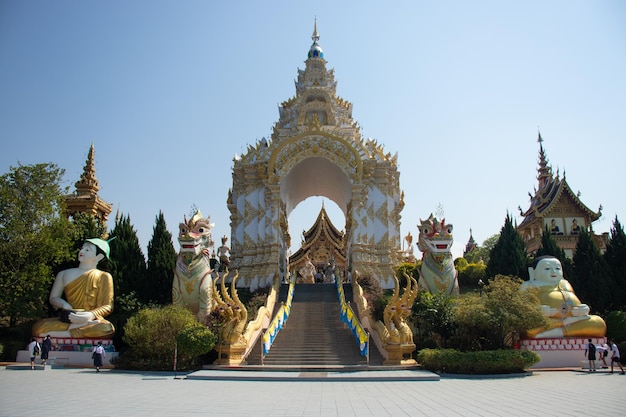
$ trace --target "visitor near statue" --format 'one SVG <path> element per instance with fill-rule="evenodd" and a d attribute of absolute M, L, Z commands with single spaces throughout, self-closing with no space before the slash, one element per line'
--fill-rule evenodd
<path fill-rule="evenodd" d="M 585 350 L 585 355 L 589 362 L 589 372 L 595 372 L 596 370 L 595 362 L 596 358 L 596 347 L 593 343 L 591 338 L 589 338 L 588 341 L 587 346 Z"/>
<path fill-rule="evenodd" d="M 61 311 L 58 318 L 48 318 L 40 320 L 33 325 L 32 332 L 34 336 L 49 335 L 53 337 L 98 338 L 111 337 L 115 331 L 114 326 L 104 318 L 112 312 L 114 288 L 112 276 L 107 272 L 97 269 L 97 265 L 101 260 L 109 258 L 110 250 L 109 242 L 98 238 L 86 239 L 78 255 L 79 267 L 67 269 L 58 273 L 52 287 L 49 300 L 52 305 Z M 65 292 L 66 299 L 62 298 Z"/>
<path fill-rule="evenodd" d="M 625 374 L 624 370 L 622 366 L 621 361 L 620 352 L 618 347 L 614 340 L 610 340 L 609 343 L 611 346 L 611 350 L 612 354 L 611 359 L 611 368 L 610 373 L 614 373 L 614 365 L 616 362 L 621 371 L 620 374 L 623 375 Z"/>
<path fill-rule="evenodd" d="M 521 284 L 523 289 L 536 288 L 543 315 L 551 320 L 549 328 L 539 328 L 526 331 L 526 338 L 593 337 L 604 337 L 606 330 L 606 324 L 601 317 L 589 314 L 590 309 L 588 305 L 581 303 L 570 283 L 564 278 L 561 263 L 558 259 L 552 256 L 542 256 L 535 259 L 529 269 L 530 280 Z"/>
<path fill-rule="evenodd" d="M 34 337 L 32 337 L 27 347 L 27 349 L 29 353 L 31 365 L 31 370 L 34 370 L 36 356 L 38 356 L 40 351 L 40 346 Z"/>
<path fill-rule="evenodd" d="M 104 366 L 103 365 L 103 360 L 105 356 L 105 351 L 102 345 L 102 341 L 99 341 L 97 345 L 93 349 L 92 357 L 96 371 L 96 372 L 100 372 L 100 367 Z"/>
<path fill-rule="evenodd" d="M 47 364 L 47 360 L 49 356 L 49 353 L 52 349 L 52 343 L 50 337 L 50 335 L 47 335 L 45 339 L 42 341 L 41 346 L 41 353 L 42 365 L 46 365 Z"/>

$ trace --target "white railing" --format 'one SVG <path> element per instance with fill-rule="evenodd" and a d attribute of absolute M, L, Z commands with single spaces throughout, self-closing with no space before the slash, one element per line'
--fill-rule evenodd
<path fill-rule="evenodd" d="M 263 334 L 262 338 L 261 353 L 261 364 L 263 365 L 264 357 L 268 354 L 275 339 L 280 330 L 283 328 L 286 323 L 290 313 L 293 297 L 295 286 L 295 280 L 292 280 L 290 283 L 286 302 L 280 306 L 276 314 L 270 323 L 267 329 Z"/>

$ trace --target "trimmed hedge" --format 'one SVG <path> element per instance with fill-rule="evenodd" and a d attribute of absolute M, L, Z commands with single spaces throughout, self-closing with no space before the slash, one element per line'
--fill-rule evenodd
<path fill-rule="evenodd" d="M 531 366 L 539 362 L 541 357 L 535 352 L 518 350 L 499 350 L 485 351 L 463 352 L 452 349 L 422 349 L 417 356 L 418 362 L 428 370 L 436 372 L 455 374 L 496 374 L 519 373 L 524 372 Z"/>

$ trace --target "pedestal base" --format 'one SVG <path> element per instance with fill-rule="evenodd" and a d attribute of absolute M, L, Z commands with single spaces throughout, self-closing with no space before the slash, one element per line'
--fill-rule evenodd
<path fill-rule="evenodd" d="M 78 365 L 82 366 L 93 365 L 93 361 L 91 357 L 94 346 L 101 342 L 105 350 L 105 356 L 103 359 L 103 365 L 110 365 L 112 359 L 118 357 L 118 352 L 115 352 L 112 339 L 97 339 L 61 338 L 51 337 L 51 341 L 53 350 L 49 352 L 47 364 L 56 366 L 63 365 Z M 28 350 L 19 350 L 17 356 L 16 361 L 30 363 L 30 355 Z M 42 364 L 41 357 L 37 356 L 35 360 L 36 364 Z M 36 337 L 37 341 L 41 345 L 44 337 Z"/>
<path fill-rule="evenodd" d="M 384 348 L 388 354 L 387 358 L 383 364 L 386 365 L 415 365 L 417 362 L 411 357 L 416 348 L 415 344 L 389 344 L 384 346 Z"/>
<path fill-rule="evenodd" d="M 217 348 L 219 357 L 215 360 L 215 364 L 220 365 L 238 365 L 242 363 L 244 354 L 246 349 L 246 345 L 222 345 Z"/>
<path fill-rule="evenodd" d="M 550 368 L 573 367 L 581 367 L 581 361 L 587 361 L 584 354 L 588 343 L 588 338 L 578 337 L 576 338 L 562 338 L 540 339 L 522 339 L 520 345 L 520 350 L 526 350 L 533 351 L 539 354 L 541 358 L 540 362 L 532 366 L 532 368 Z M 593 343 L 597 345 L 606 343 L 606 338 L 591 338 Z"/>

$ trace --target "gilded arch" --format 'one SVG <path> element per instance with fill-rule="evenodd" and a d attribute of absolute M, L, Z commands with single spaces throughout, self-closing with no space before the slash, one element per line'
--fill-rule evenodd
<path fill-rule="evenodd" d="M 288 223 L 289 214 L 300 202 L 309 197 L 323 195 L 336 203 L 343 210 L 346 220 L 345 231 L 348 274 L 356 270 L 362 275 L 369 274 L 378 279 L 383 287 L 392 287 L 394 268 L 400 260 L 400 213 L 404 205 L 403 196 L 399 188 L 399 173 L 397 169 L 397 157 L 384 152 L 383 147 L 374 140 L 361 138 L 359 125 L 352 117 L 352 104 L 337 95 L 333 71 L 328 69 L 315 36 L 314 41 L 306 63 L 306 70 L 299 70 L 296 85 L 296 96 L 282 103 L 279 109 L 280 118 L 274 127 L 271 140 L 263 139 L 247 149 L 244 155 L 235 158 L 233 169 L 233 186 L 229 193 L 228 204 L 231 215 L 231 267 L 239 269 L 240 283 L 253 289 L 270 284 L 275 274 L 285 277 L 289 272 L 287 251 L 291 244 Z"/>

